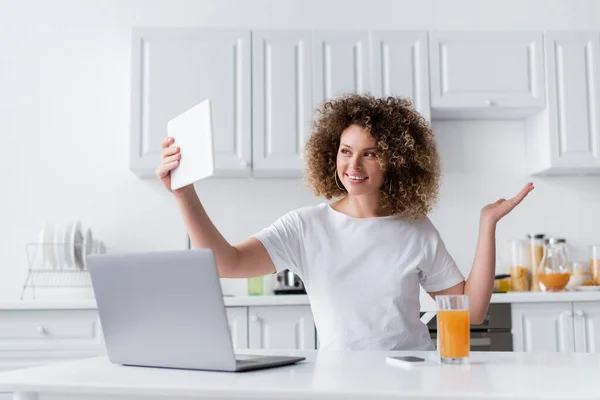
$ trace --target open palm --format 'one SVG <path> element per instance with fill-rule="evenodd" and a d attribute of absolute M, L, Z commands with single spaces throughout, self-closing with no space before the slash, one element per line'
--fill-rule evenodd
<path fill-rule="evenodd" d="M 482 208 L 481 213 L 481 219 L 495 223 L 496 223 L 502 218 L 509 213 L 527 196 L 530 191 L 534 189 L 533 183 L 529 181 L 525 186 L 517 195 L 507 200 L 507 199 L 502 198 L 494 203 L 489 204 Z"/>

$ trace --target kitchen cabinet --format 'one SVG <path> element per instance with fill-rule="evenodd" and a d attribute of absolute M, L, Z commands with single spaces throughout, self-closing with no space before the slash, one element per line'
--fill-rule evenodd
<path fill-rule="evenodd" d="M 131 145 L 130 168 L 140 176 L 152 176 L 160 161 L 160 143 L 167 135 L 166 125 L 168 121 L 206 98 L 211 100 L 214 135 L 215 167 L 215 176 L 250 176 L 251 172 L 251 47 L 250 30 L 226 29 L 168 28 L 134 29 L 132 36 L 131 107 Z"/>
<path fill-rule="evenodd" d="M 593 173 L 600 174 L 600 32 L 579 31 L 575 32 L 548 32 L 545 37 L 545 43 L 547 79 L 547 109 L 527 120 L 526 133 L 526 140 L 528 167 L 529 172 L 534 175 L 571 175 Z"/>
<path fill-rule="evenodd" d="M 537 113 L 543 109 L 546 101 L 543 56 L 543 34 L 539 32 L 430 32 L 429 37 L 429 54 L 431 73 L 431 104 L 433 117 L 448 118 L 510 118 L 521 117 Z"/>
<path fill-rule="evenodd" d="M 304 166 L 303 157 L 304 145 L 311 131 L 312 115 L 312 39 L 310 31 L 253 31 L 253 78 L 252 101 L 253 117 L 252 140 L 253 147 L 252 162 L 252 175 L 258 177 L 264 176 L 275 177 L 301 177 Z"/>
<path fill-rule="evenodd" d="M 398 96 L 410 98 L 416 110 L 427 120 L 431 121 L 430 107 L 429 70 L 427 33 L 420 31 L 373 31 L 371 37 L 373 72 L 373 94 L 377 97 Z"/>
<path fill-rule="evenodd" d="M 318 106 L 324 101 L 345 93 L 365 93 L 371 91 L 371 64 L 370 39 L 368 31 L 314 31 L 313 37 L 314 83 L 314 106 Z"/>
<path fill-rule="evenodd" d="M 62 310 L 0 310 L 0 371 L 38 366 L 63 361 L 93 357 L 105 354 L 102 332 L 98 315 L 96 310 L 88 309 Z M 12 393 L 0 393 L 0 400 L 12 399 Z"/>
<path fill-rule="evenodd" d="M 247 307 L 226 307 L 226 312 L 234 349 L 243 349 L 248 348 L 248 318 Z"/>
<path fill-rule="evenodd" d="M 584 303 L 573 303 L 574 332 L 575 338 L 575 351 L 580 352 L 600 352 L 600 303 L 596 302 L 586 302 Z"/>
<path fill-rule="evenodd" d="M 600 345 L 600 305 L 596 302 L 560 302 L 556 303 L 516 303 L 512 305 L 513 346 L 515 351 L 536 352 L 597 352 Z"/>
<path fill-rule="evenodd" d="M 297 305 L 295 306 L 253 306 L 249 307 L 249 347 L 255 349 L 293 349 L 297 350 L 306 349 L 316 349 L 315 336 L 315 327 L 311 311 L 310 306 L 306 305 Z"/>

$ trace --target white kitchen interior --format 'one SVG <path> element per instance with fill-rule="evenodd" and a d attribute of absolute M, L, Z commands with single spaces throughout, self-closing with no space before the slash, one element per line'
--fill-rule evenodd
<path fill-rule="evenodd" d="M 239 110 L 222 110 L 216 115 L 222 132 L 217 132 L 217 176 L 195 184 L 199 197 L 217 228 L 232 245 L 257 232 L 288 211 L 326 201 L 315 197 L 302 181 L 300 156 L 283 154 L 297 133 L 310 123 L 312 110 L 328 95 L 346 91 L 370 91 L 379 96 L 397 94 L 413 97 L 417 109 L 431 121 L 441 155 L 443 175 L 439 202 L 430 216 L 465 277 L 469 273 L 474 255 L 481 206 L 515 193 L 529 180 L 536 188 L 497 228 L 497 274 L 508 273 L 510 241 L 534 232 L 567 239 L 571 259 L 587 263 L 590 245 L 600 245 L 600 0 L 456 1 L 340 0 L 274 1 L 262 0 L 134 1 L 0 0 L 0 144 L 5 151 L 0 163 L 4 171 L 0 215 L 0 371 L 41 365 L 105 354 L 95 301 L 70 290 L 51 290 L 36 299 L 20 299 L 29 268 L 25 244 L 35 242 L 45 221 L 64 226 L 78 218 L 112 251 L 180 250 L 188 248 L 188 239 L 174 199 L 152 175 L 158 163 L 158 144 L 167 130 L 155 123 L 190 98 L 185 83 L 197 76 L 224 105 L 238 101 Z M 511 350 L 529 353 L 540 363 L 552 353 L 598 353 L 600 349 L 600 292 L 493 294 L 491 306 L 508 309 Z M 318 340 L 307 296 L 248 296 L 246 279 L 221 279 L 235 349 L 315 350 Z M 169 65 L 159 55 L 190 63 L 188 68 L 165 70 L 169 83 L 147 80 L 147 68 Z M 268 139 L 281 154 L 274 161 L 262 156 L 258 150 Z M 186 59 L 189 42 L 206 52 Z M 279 73 L 264 62 L 271 59 L 283 67 Z M 187 38 L 186 46 L 172 38 L 175 32 Z M 296 99 L 285 90 L 301 84 Z M 485 348 L 492 335 L 476 339 Z M 0 400 L 13 398 L 11 393 L 0 393 Z"/>

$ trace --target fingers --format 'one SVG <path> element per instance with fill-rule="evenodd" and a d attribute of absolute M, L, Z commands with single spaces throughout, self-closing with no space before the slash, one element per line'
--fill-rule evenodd
<path fill-rule="evenodd" d="M 180 150 L 178 146 L 170 146 L 174 143 L 174 139 L 171 137 L 167 137 L 161 142 L 162 154 L 161 160 L 161 164 L 155 171 L 156 175 L 160 178 L 162 178 L 169 174 L 169 172 L 178 166 L 181 158 Z"/>
<path fill-rule="evenodd" d="M 159 168 L 157 168 L 155 172 L 158 177 L 161 178 L 165 177 L 166 175 L 170 173 L 170 171 L 177 167 L 179 164 L 179 160 L 174 160 L 172 161 L 163 163 Z"/>
<path fill-rule="evenodd" d="M 529 181 L 524 187 L 516 196 L 510 199 L 510 203 L 511 209 L 517 206 L 527 195 L 530 191 L 534 189 L 533 183 Z"/>
<path fill-rule="evenodd" d="M 161 147 L 164 148 L 170 146 L 173 142 L 175 140 L 171 137 L 166 137 L 161 143 Z"/>

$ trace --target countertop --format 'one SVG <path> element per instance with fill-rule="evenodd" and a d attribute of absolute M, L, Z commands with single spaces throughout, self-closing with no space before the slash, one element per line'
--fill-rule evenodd
<path fill-rule="evenodd" d="M 600 292 L 560 292 L 554 293 L 532 292 L 494 293 L 491 299 L 491 303 L 532 303 L 586 301 L 600 301 Z M 95 299 L 91 299 L 23 300 L 0 300 L 0 310 L 8 310 L 27 309 L 31 310 L 42 309 L 96 309 Z M 260 306 L 283 305 L 310 305 L 307 295 L 271 295 L 269 296 L 224 296 L 224 304 L 229 307 L 238 306 Z M 436 309 L 433 300 L 423 292 L 421 298 L 422 310 Z"/>
<path fill-rule="evenodd" d="M 600 301 L 600 292 L 561 292 L 557 293 L 527 292 L 516 293 L 493 293 L 491 303 L 539 303 L 569 301 Z M 96 309 L 96 301 L 92 299 L 30 300 L 0 300 L 0 310 L 33 310 L 56 309 Z M 223 299 L 227 307 L 290 305 L 310 305 L 307 295 L 282 295 L 280 296 L 225 296 Z M 422 310 L 434 310 L 435 306 L 430 297 L 426 295 L 421 297 Z"/>
<path fill-rule="evenodd" d="M 475 352 L 471 354 L 471 365 L 465 366 L 426 365 L 407 370 L 386 364 L 386 356 L 414 355 L 430 358 L 435 358 L 435 352 L 323 351 L 297 351 L 253 350 L 239 353 L 304 356 L 308 359 L 296 365 L 249 372 L 237 373 L 131 367 L 111 364 L 105 356 L 0 373 L 0 391 L 19 391 L 22 398 L 36 398 L 35 393 L 68 394 L 69 398 L 92 399 L 132 396 L 176 399 L 193 398 L 246 399 L 370 399 L 490 399 L 560 399 L 571 400 L 600 398 L 600 382 L 597 377 L 600 366 L 600 353 L 539 353 Z"/>

